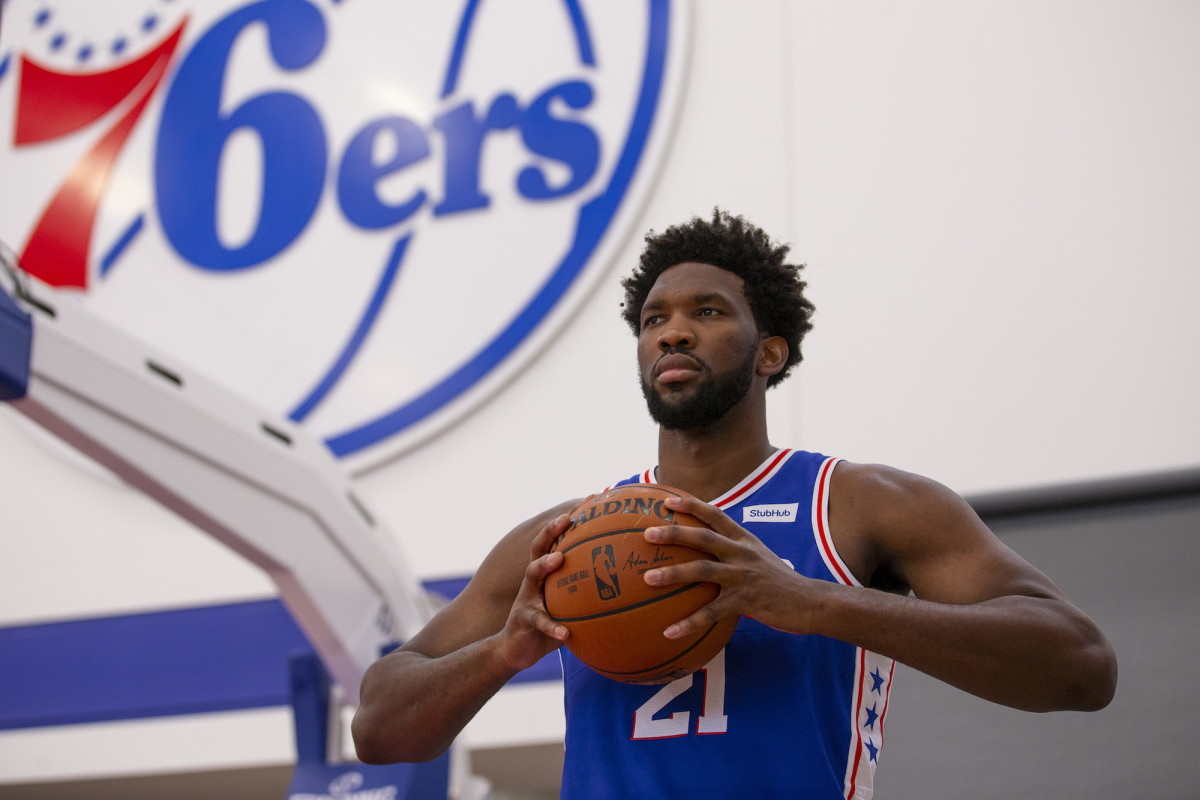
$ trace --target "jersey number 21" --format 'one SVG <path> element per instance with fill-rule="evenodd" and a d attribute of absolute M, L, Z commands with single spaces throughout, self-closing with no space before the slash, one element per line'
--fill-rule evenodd
<path fill-rule="evenodd" d="M 667 684 L 636 710 L 634 717 L 633 739 L 656 739 L 689 735 L 691 711 L 676 711 L 667 716 L 655 717 L 677 697 L 686 694 L 690 697 L 695 697 L 695 692 L 690 692 L 698 674 L 702 676 L 703 690 L 702 712 L 697 719 L 695 733 L 700 734 L 718 734 L 727 732 L 728 718 L 724 712 L 725 686 L 725 653 L 723 649 L 700 670 Z"/>

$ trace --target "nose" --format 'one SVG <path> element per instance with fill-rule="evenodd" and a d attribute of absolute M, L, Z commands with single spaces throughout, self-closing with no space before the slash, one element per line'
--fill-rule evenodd
<path fill-rule="evenodd" d="M 658 348 L 665 352 L 680 348 L 690 349 L 694 347 L 695 341 L 694 332 L 683 315 L 673 314 L 669 318 L 666 324 L 661 327 L 658 336 Z"/>

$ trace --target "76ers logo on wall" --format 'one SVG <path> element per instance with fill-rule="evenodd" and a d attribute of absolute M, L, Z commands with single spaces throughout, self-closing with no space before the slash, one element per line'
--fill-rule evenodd
<path fill-rule="evenodd" d="M 364 469 L 435 433 L 501 386 L 573 312 L 626 236 L 665 145 L 685 57 L 679 7 L 668 0 L 435 0 L 399 3 L 388 0 L 119 0 L 8 0 L 0 40 L 0 159 L 7 189 L 0 198 L 0 237 L 21 252 L 24 268 L 50 284 L 72 289 L 95 313 L 323 437 L 332 451 Z"/>

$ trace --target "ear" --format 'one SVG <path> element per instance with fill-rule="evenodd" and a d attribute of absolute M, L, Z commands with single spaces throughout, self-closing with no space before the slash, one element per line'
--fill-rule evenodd
<path fill-rule="evenodd" d="M 784 367 L 788 359 L 790 350 L 788 344 L 784 338 L 779 336 L 764 336 L 760 343 L 759 355 L 756 374 L 760 376 L 769 377 L 779 373 Z"/>

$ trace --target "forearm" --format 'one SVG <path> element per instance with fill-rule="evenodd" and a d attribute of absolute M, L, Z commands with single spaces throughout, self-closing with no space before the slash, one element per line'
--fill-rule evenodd
<path fill-rule="evenodd" d="M 490 698 L 516 673 L 497 653 L 495 637 L 488 637 L 436 659 L 416 652 L 398 651 L 376 662 L 368 671 L 362 684 L 361 703 L 352 723 L 352 733 L 359 758 L 366 763 L 424 762 L 439 756 Z"/>
<path fill-rule="evenodd" d="M 1115 690 L 1116 670 L 1112 648 L 1090 619 L 1066 602 L 1052 597 L 1006 596 L 971 604 L 944 604 L 862 588 L 824 584 L 818 601 L 819 613 L 812 616 L 814 632 L 847 641 L 896 660 L 982 698 L 1016 708 L 1033 711 L 1068 710 L 1095 710 L 1108 704 Z"/>

